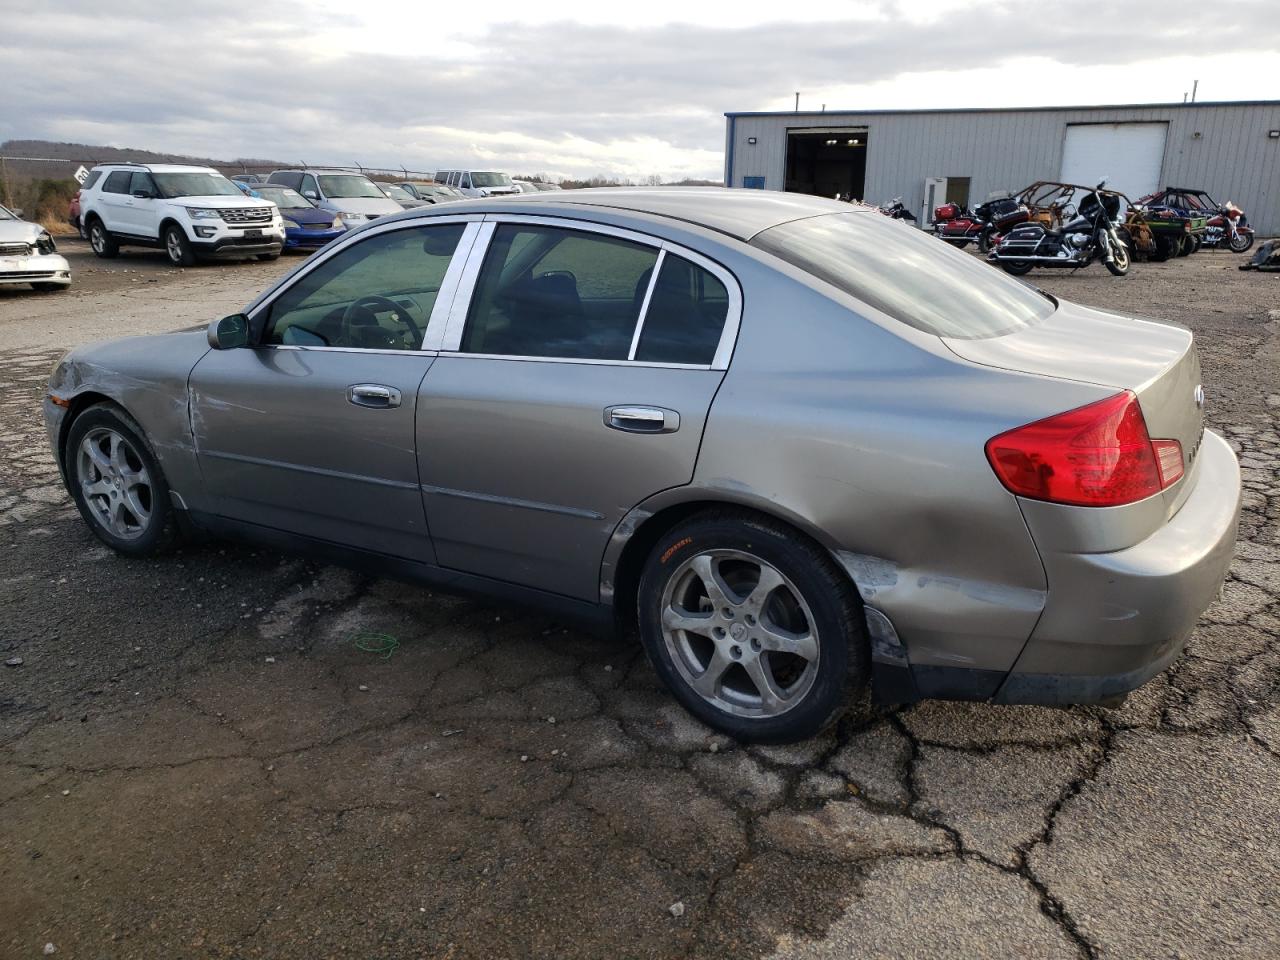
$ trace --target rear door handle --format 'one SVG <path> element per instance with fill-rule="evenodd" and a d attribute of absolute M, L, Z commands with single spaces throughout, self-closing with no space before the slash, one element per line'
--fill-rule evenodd
<path fill-rule="evenodd" d="M 401 391 L 385 385 L 366 383 L 353 385 L 348 389 L 348 398 L 351 403 L 361 406 L 378 409 L 392 408 L 400 406 L 402 398 Z"/>
<path fill-rule="evenodd" d="M 676 432 L 680 425 L 680 415 L 676 411 L 657 407 L 630 405 L 619 405 L 606 408 L 604 412 L 604 422 L 608 427 L 626 432 L 655 434 Z"/>

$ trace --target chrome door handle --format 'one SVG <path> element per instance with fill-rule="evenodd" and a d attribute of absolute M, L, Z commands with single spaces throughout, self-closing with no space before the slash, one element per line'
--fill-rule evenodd
<path fill-rule="evenodd" d="M 348 400 L 353 404 L 376 409 L 394 408 L 400 406 L 402 398 L 401 391 L 381 384 L 353 384 L 348 391 Z"/>
<path fill-rule="evenodd" d="M 607 426 L 621 431 L 637 433 L 672 433 L 680 428 L 680 415 L 676 411 L 656 407 L 629 405 L 619 405 L 606 408 L 604 412 L 604 421 Z"/>

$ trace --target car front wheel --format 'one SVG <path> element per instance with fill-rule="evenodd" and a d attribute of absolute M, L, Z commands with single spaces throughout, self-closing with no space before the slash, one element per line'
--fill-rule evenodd
<path fill-rule="evenodd" d="M 146 557 L 166 548 L 175 536 L 174 520 L 166 480 L 137 423 L 117 408 L 105 403 L 86 408 L 71 425 L 66 448 L 66 472 L 70 490 L 81 516 L 98 538 L 121 554 Z"/>
<path fill-rule="evenodd" d="M 771 519 L 728 509 L 700 515 L 668 532 L 652 550 L 641 578 L 638 607 L 641 636 L 650 661 L 680 702 L 698 718 L 742 742 L 788 743 L 815 735 L 837 719 L 851 696 L 865 686 L 869 675 L 869 651 L 861 602 L 851 584 L 821 547 Z"/>
<path fill-rule="evenodd" d="M 174 266 L 187 267 L 195 264 L 195 256 L 190 244 L 183 230 L 176 225 L 170 224 L 166 229 L 164 235 L 165 250 L 169 260 Z"/>

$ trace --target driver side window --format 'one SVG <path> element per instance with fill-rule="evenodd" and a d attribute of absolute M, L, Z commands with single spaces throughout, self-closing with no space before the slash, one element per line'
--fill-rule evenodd
<path fill-rule="evenodd" d="M 350 246 L 299 279 L 272 302 L 262 344 L 390 350 L 419 350 L 443 278 L 466 226 L 463 222 L 409 228 L 373 235 Z"/>

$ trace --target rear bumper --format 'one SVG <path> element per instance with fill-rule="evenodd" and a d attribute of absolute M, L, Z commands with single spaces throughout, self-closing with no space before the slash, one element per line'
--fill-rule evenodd
<path fill-rule="evenodd" d="M 1127 549 L 1101 554 L 1045 554 L 1043 558 L 1050 587 L 1045 609 L 1026 646 L 993 698 L 996 702 L 1054 704 L 1095 702 L 1128 692 L 1155 676 L 1177 657 L 1202 614 L 1218 594 L 1233 557 L 1241 502 L 1240 474 L 1235 455 L 1222 436 L 1206 430 L 1201 450 L 1196 488 L 1173 517 L 1149 538 Z"/>

